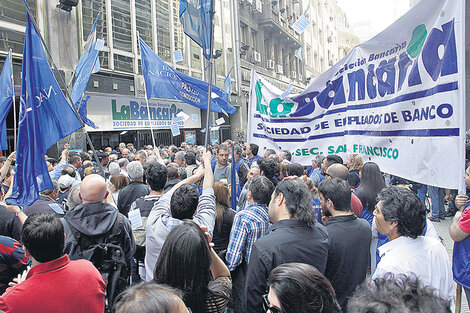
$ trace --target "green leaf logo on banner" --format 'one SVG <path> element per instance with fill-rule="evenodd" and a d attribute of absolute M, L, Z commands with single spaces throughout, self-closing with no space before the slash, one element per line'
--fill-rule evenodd
<path fill-rule="evenodd" d="M 407 49 L 407 51 L 411 58 L 416 58 L 420 53 L 422 49 L 425 42 L 427 36 L 427 32 L 426 28 L 424 24 L 420 24 L 422 25 L 419 25 L 413 30 L 411 39 Z"/>

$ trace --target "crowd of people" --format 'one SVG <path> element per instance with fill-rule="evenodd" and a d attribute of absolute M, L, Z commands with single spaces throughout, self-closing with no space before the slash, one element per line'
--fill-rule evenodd
<path fill-rule="evenodd" d="M 454 280 L 462 285 L 470 300 L 470 214 L 468 196 L 430 186 L 424 186 L 382 173 L 377 163 L 363 161 L 360 155 L 350 155 L 346 161 L 338 155 L 315 155 L 310 166 L 293 163 L 290 151 L 261 150 L 256 144 L 240 144 L 228 140 L 222 144 L 206 147 L 183 143 L 179 146 L 146 146 L 138 150 L 131 144 L 123 143 L 97 151 L 75 152 L 66 144 L 58 160 L 45 156 L 54 188 L 42 191 L 35 202 L 24 208 L 3 203 L 11 193 L 14 177 L 15 152 L 0 159 L 0 289 L 0 310 L 7 312 L 194 312 L 294 313 L 311 312 L 449 312 L 454 296 Z M 455 215 L 449 232 L 455 243 L 452 263 L 432 224 L 444 218 L 448 214 Z M 432 212 L 429 218 L 424 201 L 427 192 L 431 196 Z M 465 179 L 470 190 L 470 167 L 466 168 Z M 445 212 L 444 201 L 450 202 L 449 212 Z"/>

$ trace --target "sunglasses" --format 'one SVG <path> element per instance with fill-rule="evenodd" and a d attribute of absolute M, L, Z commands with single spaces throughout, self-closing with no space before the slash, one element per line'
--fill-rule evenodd
<path fill-rule="evenodd" d="M 264 295 L 263 296 L 263 309 L 266 313 L 269 309 L 269 312 L 274 313 L 282 313 L 282 310 L 278 308 L 270 306 L 269 300 L 268 299 L 268 295 L 266 294 Z"/>
<path fill-rule="evenodd" d="M 333 178 L 333 176 L 328 173 L 325 173 L 324 177 L 325 175 L 325 179 L 327 177 Z"/>

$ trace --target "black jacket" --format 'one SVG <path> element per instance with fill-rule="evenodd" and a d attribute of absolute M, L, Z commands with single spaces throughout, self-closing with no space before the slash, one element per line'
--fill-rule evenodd
<path fill-rule="evenodd" d="M 148 195 L 150 193 L 150 189 L 145 183 L 137 181 L 133 181 L 127 186 L 119 191 L 118 202 L 118 206 L 119 212 L 127 217 L 132 203 L 137 199 L 144 196 Z"/>
<path fill-rule="evenodd" d="M 61 204 L 57 204 L 57 202 L 46 196 L 42 195 L 36 200 L 36 201 L 29 206 L 23 208 L 23 212 L 28 216 L 34 213 L 43 212 L 48 213 L 52 213 L 59 217 L 63 217 L 63 214 L 60 214 L 54 210 L 53 210 L 51 206 L 55 206 L 60 213 L 61 209 L 65 214 L 63 206 Z"/>
<path fill-rule="evenodd" d="M 326 227 L 328 231 L 329 241 L 329 252 L 325 275 L 330 281 L 336 293 L 337 300 L 345 313 L 348 299 L 353 293 L 358 285 L 362 283 L 366 277 L 369 261 L 371 239 L 372 237 L 370 224 L 364 219 L 359 218 L 354 214 L 334 217 L 326 223 Z"/>
<path fill-rule="evenodd" d="M 269 275 L 272 270 L 279 265 L 287 263 L 296 262 L 304 263 L 312 265 L 324 274 L 328 255 L 328 233 L 325 227 L 317 222 L 314 226 L 308 226 L 305 222 L 295 219 L 288 220 L 282 220 L 272 225 L 266 235 L 257 240 L 253 246 L 248 266 L 243 296 L 242 300 L 245 308 L 244 312 L 249 313 L 259 313 L 264 312 L 262 306 L 262 297 L 266 293 L 266 282 Z"/>
<path fill-rule="evenodd" d="M 21 243 L 21 238 L 22 224 L 16 216 L 16 214 L 10 211 L 4 206 L 0 206 L 0 235 L 10 237 L 15 239 Z"/>
<path fill-rule="evenodd" d="M 79 255 L 79 250 L 78 243 L 75 239 L 71 230 L 68 224 L 69 223 L 79 232 L 87 236 L 98 236 L 103 235 L 109 232 L 117 219 L 119 213 L 115 206 L 107 203 L 101 203 L 80 204 L 70 211 L 68 211 L 64 217 L 66 221 L 62 220 L 64 225 L 64 229 L 66 237 L 64 249 L 64 253 L 68 254 L 71 259 L 77 259 L 73 256 Z M 135 242 L 130 223 L 128 219 L 124 216 L 124 228 L 122 231 L 122 236 L 120 245 L 126 255 L 126 260 L 130 261 L 135 251 Z"/>

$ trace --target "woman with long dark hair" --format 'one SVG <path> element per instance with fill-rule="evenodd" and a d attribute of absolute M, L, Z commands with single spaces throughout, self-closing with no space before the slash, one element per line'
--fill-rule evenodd
<path fill-rule="evenodd" d="M 267 281 L 269 292 L 264 298 L 264 310 L 271 312 L 294 313 L 342 313 L 336 298 L 335 292 L 331 284 L 326 277 L 322 274 L 314 267 L 310 265 L 301 263 L 286 263 L 279 266 L 272 270 Z"/>
<path fill-rule="evenodd" d="M 376 163 L 372 162 L 366 162 L 360 171 L 361 182 L 356 190 L 356 196 L 360 199 L 363 206 L 362 217 L 368 221 L 371 226 L 372 224 L 373 216 L 373 212 L 375 208 L 377 201 L 376 199 L 378 194 L 382 189 L 386 187 L 380 169 Z"/>
<path fill-rule="evenodd" d="M 215 182 L 213 188 L 216 199 L 216 217 L 214 230 L 214 234 L 212 240 L 214 244 L 213 250 L 214 249 L 216 253 L 227 249 L 229 241 L 230 235 L 231 230 L 234 218 L 236 213 L 229 207 L 231 206 L 230 199 L 230 189 L 228 184 L 224 182 Z"/>
<path fill-rule="evenodd" d="M 229 270 L 211 247 L 208 238 L 209 238 L 197 224 L 192 221 L 186 220 L 171 231 L 166 239 L 156 265 L 154 275 L 154 282 L 167 285 L 182 290 L 183 294 L 183 300 L 193 313 L 223 313 L 229 300 L 232 287 Z"/>

